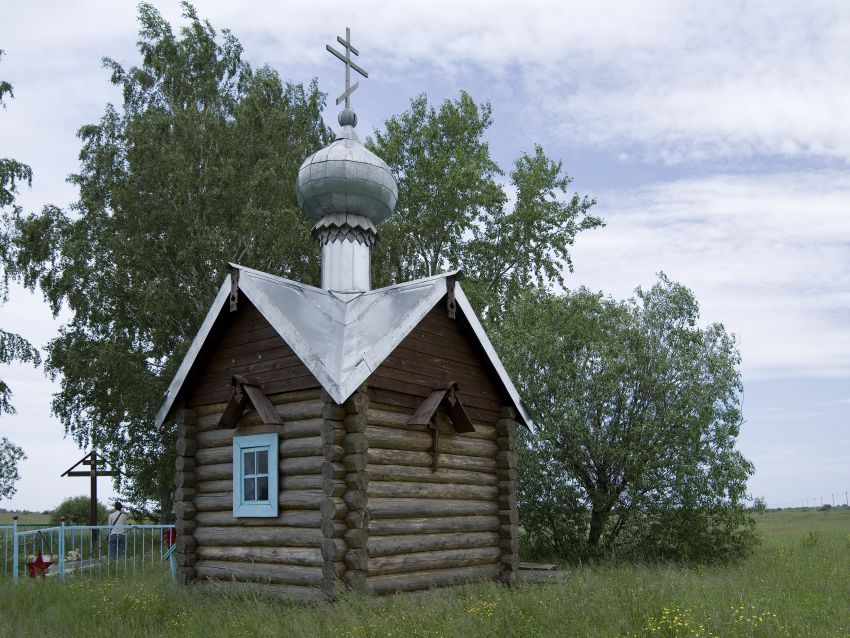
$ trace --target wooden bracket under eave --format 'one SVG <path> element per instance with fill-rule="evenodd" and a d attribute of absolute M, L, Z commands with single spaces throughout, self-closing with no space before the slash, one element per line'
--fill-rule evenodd
<path fill-rule="evenodd" d="M 432 470 L 437 472 L 438 466 L 439 442 L 439 425 L 436 420 L 437 411 L 441 406 L 445 409 L 457 433 L 463 434 L 476 431 L 457 394 L 458 386 L 456 382 L 452 381 L 436 387 L 417 409 L 407 422 L 408 425 L 425 425 L 430 429 L 432 436 L 432 453 L 433 457 Z"/>
<path fill-rule="evenodd" d="M 265 424 L 274 425 L 282 425 L 283 421 L 274 406 L 262 390 L 259 383 L 248 379 L 240 375 L 233 375 L 234 391 L 219 422 L 219 428 L 235 428 L 249 402 Z"/>

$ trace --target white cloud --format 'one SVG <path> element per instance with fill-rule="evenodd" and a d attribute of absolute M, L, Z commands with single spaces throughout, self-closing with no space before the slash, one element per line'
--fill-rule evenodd
<path fill-rule="evenodd" d="M 576 270 L 570 285 L 584 284 L 627 297 L 636 285 L 650 285 L 659 270 L 693 288 L 702 304 L 703 319 L 722 322 L 740 337 L 746 378 L 787 377 L 850 376 L 850 335 L 846 328 L 850 319 L 850 215 L 846 213 L 850 199 L 850 175 L 831 171 L 760 176 L 716 176 L 661 183 L 637 190 L 617 190 L 599 195 L 598 212 L 609 221 L 606 229 L 583 235 L 574 251 Z"/>

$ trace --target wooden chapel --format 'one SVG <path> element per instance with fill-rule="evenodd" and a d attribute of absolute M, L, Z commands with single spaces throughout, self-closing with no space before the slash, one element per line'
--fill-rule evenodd
<path fill-rule="evenodd" d="M 517 428 L 533 426 L 530 417 L 463 292 L 459 270 L 371 291 L 369 254 L 378 237 L 377 226 L 393 212 L 398 188 L 386 164 L 362 145 L 355 134 L 356 117 L 348 102 L 354 86 L 347 85 L 336 140 L 304 161 L 297 176 L 298 204 L 316 223 L 312 233 L 322 249 L 322 288 L 317 288 L 233 264 L 165 396 L 156 423 L 177 422 L 176 498 L 179 580 L 219 587 L 252 587 L 296 597 L 333 599 L 341 587 L 360 588 L 379 594 L 422 589 L 472 580 L 495 579 L 513 585 L 518 567 L 515 439 Z M 348 66 L 366 75 L 349 57 L 356 53 L 347 30 L 344 55 L 327 47 Z"/>

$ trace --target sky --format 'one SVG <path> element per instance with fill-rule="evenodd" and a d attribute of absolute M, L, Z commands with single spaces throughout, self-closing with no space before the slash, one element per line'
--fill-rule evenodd
<path fill-rule="evenodd" d="M 575 269 L 567 275 L 567 287 L 587 286 L 622 299 L 653 283 L 660 271 L 691 288 L 700 302 L 703 323 L 720 322 L 738 338 L 742 357 L 744 419 L 738 447 L 757 467 L 748 491 L 777 507 L 845 501 L 850 485 L 850 61 L 850 3 L 832 2 L 558 2 L 432 1 L 427 3 L 223 1 L 197 1 L 198 13 L 217 29 L 229 28 L 243 44 L 245 58 L 255 67 L 269 65 L 290 81 L 307 82 L 315 77 L 329 98 L 324 120 L 336 127 L 334 99 L 343 88 L 343 66 L 324 49 L 349 27 L 368 75 L 352 98 L 361 139 L 408 106 L 411 98 L 424 92 L 434 104 L 468 91 L 476 101 L 492 103 L 494 122 L 487 135 L 493 157 L 507 172 L 514 160 L 540 143 L 549 156 L 562 160 L 576 192 L 596 198 L 595 213 L 605 218 L 607 227 L 579 235 L 572 253 Z M 121 98 L 100 61 L 106 55 L 127 65 L 138 64 L 136 4 L 122 0 L 59 2 L 29 0 L 6 11 L 0 27 L 0 77 L 14 85 L 15 96 L 0 113 L 0 155 L 30 164 L 35 180 L 17 199 L 27 212 L 49 203 L 67 207 L 77 196 L 65 177 L 79 169 L 77 128 L 98 121 L 109 101 L 120 106 Z M 50 411 L 50 397 L 57 387 L 40 369 L 14 364 L 0 367 L 0 376 L 12 386 L 17 414 L 0 416 L 0 432 L 26 450 L 17 494 L 0 507 L 47 510 L 66 496 L 87 493 L 87 480 L 58 477 L 82 455 Z M 39 295 L 14 286 L 0 313 L 0 325 L 43 348 L 69 316 L 53 317 Z M 175 25 L 183 24 L 178 2 L 157 0 L 152 3 Z M 101 479 L 101 494 L 112 498 L 109 479 Z"/>

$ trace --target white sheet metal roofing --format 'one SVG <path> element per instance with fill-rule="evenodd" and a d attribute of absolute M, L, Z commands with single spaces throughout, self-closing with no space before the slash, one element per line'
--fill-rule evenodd
<path fill-rule="evenodd" d="M 303 284 L 237 265 L 230 265 L 239 271 L 238 287 L 299 357 L 336 403 L 341 404 L 356 390 L 447 293 L 447 279 L 461 277 L 460 270 L 358 294 L 341 294 Z M 156 418 L 158 426 L 166 419 L 206 340 L 229 300 L 230 282 L 229 276 L 223 284 L 166 393 Z M 521 419 L 529 428 L 533 427 L 531 418 L 460 286 L 455 283 L 455 298 L 501 381 Z"/>

